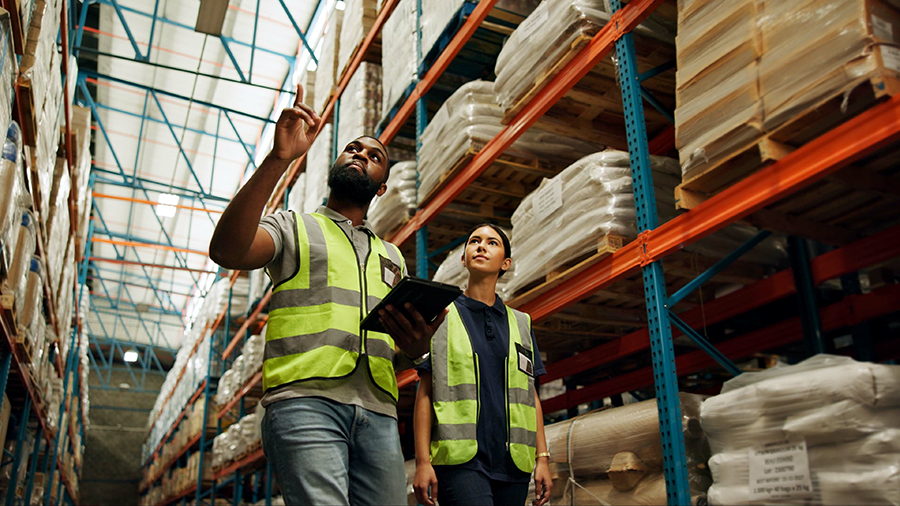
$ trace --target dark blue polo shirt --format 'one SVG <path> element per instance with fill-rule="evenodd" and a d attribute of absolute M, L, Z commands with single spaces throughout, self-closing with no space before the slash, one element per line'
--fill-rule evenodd
<path fill-rule="evenodd" d="M 477 436 L 478 450 L 475 458 L 464 464 L 454 467 L 478 470 L 486 474 L 490 479 L 509 482 L 528 482 L 531 475 L 518 469 L 506 449 L 507 432 L 505 385 L 506 364 L 509 342 L 509 330 L 507 309 L 498 295 L 492 307 L 461 294 L 454 302 L 472 340 L 473 350 L 479 357 L 480 375 L 479 387 L 481 403 L 480 418 L 477 425 Z M 546 372 L 540 357 L 536 341 L 532 331 L 533 362 L 535 377 L 541 376 Z M 420 371 L 431 372 L 431 359 L 415 368 Z"/>

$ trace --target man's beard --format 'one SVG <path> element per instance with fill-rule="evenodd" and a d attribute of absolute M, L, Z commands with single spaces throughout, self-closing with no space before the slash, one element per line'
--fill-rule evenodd
<path fill-rule="evenodd" d="M 363 172 L 361 172 L 355 168 L 351 162 L 340 166 L 334 164 L 329 171 L 328 178 L 328 185 L 333 193 L 341 200 L 345 200 L 360 207 L 364 207 L 368 205 L 375 196 L 381 187 L 381 183 L 376 183 Z"/>

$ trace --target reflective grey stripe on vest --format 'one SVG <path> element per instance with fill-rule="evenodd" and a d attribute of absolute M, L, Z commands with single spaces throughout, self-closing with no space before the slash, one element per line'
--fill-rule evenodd
<path fill-rule="evenodd" d="M 298 214 L 303 220 L 309 245 L 309 266 L 300 266 L 300 270 L 305 268 L 309 270 L 309 285 L 310 289 L 324 288 L 328 287 L 328 258 L 327 244 L 323 230 L 320 224 L 316 218 L 309 214 Z M 359 302 L 359 294 L 357 293 L 355 302 L 350 305 L 358 306 Z"/>
<path fill-rule="evenodd" d="M 534 391 L 525 390 L 520 388 L 510 388 L 508 394 L 510 403 L 521 404 L 530 406 L 534 406 Z"/>
<path fill-rule="evenodd" d="M 385 249 L 387 251 L 389 259 L 402 270 L 403 266 L 402 258 L 400 256 L 398 251 L 395 246 L 390 243 L 386 241 L 382 241 Z"/>
<path fill-rule="evenodd" d="M 345 288 L 324 286 L 326 287 L 315 287 L 307 289 L 297 289 L 281 290 L 272 294 L 269 311 L 278 309 L 321 305 L 329 303 L 335 303 L 348 306 L 355 307 L 359 306 L 360 295 L 358 291 L 350 290 Z"/>
<path fill-rule="evenodd" d="M 536 432 L 527 430 L 522 428 L 510 427 L 510 444 L 520 444 L 535 447 L 536 445 Z"/>
<path fill-rule="evenodd" d="M 478 400 L 478 390 L 476 384 L 462 384 L 450 386 L 449 381 L 448 352 L 448 330 L 449 324 L 443 324 L 438 327 L 432 339 L 432 359 L 433 388 L 440 391 L 434 399 L 438 402 L 451 402 L 463 400 Z"/>
<path fill-rule="evenodd" d="M 394 351 L 392 347 L 385 341 L 378 339 L 366 339 L 366 345 L 367 355 L 381 357 L 389 360 L 393 360 Z"/>
<path fill-rule="evenodd" d="M 529 326 L 529 318 L 527 314 L 507 307 L 507 310 L 512 310 L 517 322 L 522 346 L 528 351 L 532 350 L 531 332 Z"/>
<path fill-rule="evenodd" d="M 433 426 L 432 435 L 432 440 L 435 441 L 458 440 L 472 440 L 474 435 L 476 434 L 476 424 L 455 424 L 451 425 L 445 424 L 437 424 Z"/>
<path fill-rule="evenodd" d="M 349 351 L 357 353 L 360 351 L 360 344 L 359 337 L 342 330 L 330 329 L 319 333 L 282 338 L 266 341 L 264 351 L 264 360 L 308 352 L 326 345 L 337 346 Z"/>
<path fill-rule="evenodd" d="M 367 295 L 366 302 L 367 300 L 367 311 L 371 311 L 380 303 L 382 299 L 378 297 L 371 295 Z M 357 302 L 359 299 L 359 293 L 356 294 Z M 357 303 L 351 305 L 357 305 Z"/>

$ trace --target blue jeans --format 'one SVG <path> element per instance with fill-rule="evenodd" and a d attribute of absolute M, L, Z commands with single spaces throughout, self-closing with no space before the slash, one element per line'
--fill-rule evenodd
<path fill-rule="evenodd" d="M 406 505 L 406 481 L 397 425 L 395 418 L 378 414 L 353 405 L 345 405 L 321 398 L 307 397 L 274 402 L 268 406 L 261 426 L 263 449 L 272 466 L 279 487 L 287 505 Z"/>
<path fill-rule="evenodd" d="M 434 466 L 435 472 L 438 483 L 438 500 L 441 506 L 525 506 L 528 495 L 529 482 L 506 482 L 493 480 L 480 471 L 452 466 Z"/>

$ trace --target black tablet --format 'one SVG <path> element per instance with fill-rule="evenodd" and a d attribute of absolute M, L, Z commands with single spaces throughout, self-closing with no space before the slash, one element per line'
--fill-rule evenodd
<path fill-rule="evenodd" d="M 376 332 L 384 332 L 378 312 L 388 305 L 398 308 L 405 313 L 405 304 L 410 303 L 415 307 L 427 322 L 431 322 L 451 303 L 463 292 L 459 287 L 451 285 L 413 277 L 405 277 L 398 283 L 378 305 L 371 310 L 361 322 L 361 329 Z"/>

